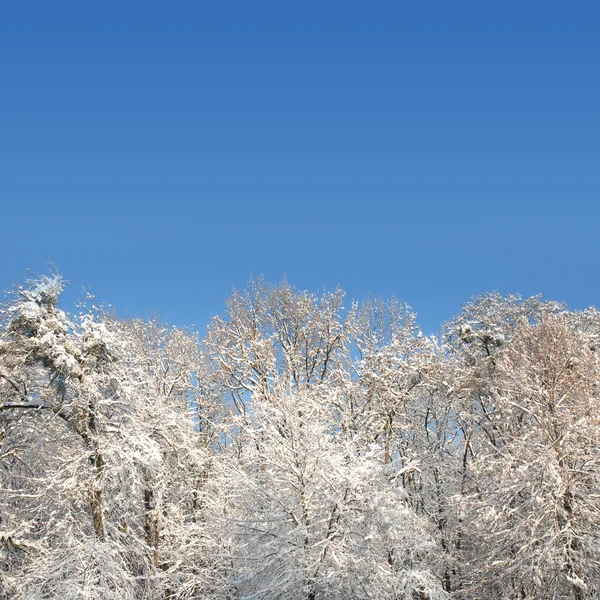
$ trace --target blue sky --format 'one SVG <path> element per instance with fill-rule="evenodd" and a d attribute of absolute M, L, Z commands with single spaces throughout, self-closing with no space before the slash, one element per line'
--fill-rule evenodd
<path fill-rule="evenodd" d="M 292 285 L 313 290 L 342 286 L 351 298 L 395 295 L 415 308 L 424 330 L 435 331 L 473 295 L 494 289 L 528 296 L 539 292 L 577 308 L 598 304 L 600 153 L 600 9 L 593 3 L 285 3 L 33 3 L 5 3 L 0 10 L 0 203 L 0 287 L 4 289 L 52 261 L 72 283 L 65 298 L 70 302 L 85 285 L 127 317 L 159 311 L 169 322 L 204 327 L 209 317 L 223 310 L 224 297 L 254 274 L 276 282 L 285 274 Z"/>

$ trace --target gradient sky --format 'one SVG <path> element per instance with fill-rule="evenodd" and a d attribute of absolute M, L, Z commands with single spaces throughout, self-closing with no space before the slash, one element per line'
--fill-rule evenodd
<path fill-rule="evenodd" d="M 3 2 L 0 16 L 0 288 L 4 289 L 53 262 L 71 283 L 65 299 L 70 302 L 85 285 L 124 316 L 147 316 L 157 309 L 170 323 L 204 326 L 211 315 L 221 312 L 232 286 L 242 287 L 251 274 L 277 281 L 284 275 L 297 287 L 317 290 L 341 285 L 351 298 L 395 295 L 415 308 L 425 331 L 434 331 L 473 295 L 494 289 L 528 296 L 537 293 L 579 308 L 599 304 L 600 10 L 599 3 L 505 2 L 345 3 L 330 2 L 100 3 Z"/>

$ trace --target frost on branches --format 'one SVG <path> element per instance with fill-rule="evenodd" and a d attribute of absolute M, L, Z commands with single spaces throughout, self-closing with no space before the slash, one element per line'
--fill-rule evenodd
<path fill-rule="evenodd" d="M 194 375 L 202 358 L 196 343 L 177 330 L 158 330 L 154 324 L 122 323 L 93 307 L 72 318 L 57 308 L 60 278 L 46 278 L 18 291 L 5 311 L 0 350 L 1 419 L 1 512 L 2 592 L 5 598 L 164 598 L 172 586 L 195 590 L 204 586 L 204 539 L 199 530 L 204 474 L 208 464 L 208 440 L 197 426 L 194 411 L 203 404 Z M 191 564 L 183 573 L 180 563 Z"/>
<path fill-rule="evenodd" d="M 357 434 L 344 433 L 335 417 L 335 399 L 327 389 L 295 392 L 285 397 L 254 398 L 252 424 L 242 426 L 246 446 L 240 455 L 226 453 L 220 458 L 227 461 L 220 474 L 221 525 L 230 545 L 235 574 L 234 588 L 238 597 L 283 598 L 413 598 L 419 596 L 433 599 L 446 597 L 428 566 L 436 547 L 426 522 L 408 504 L 401 477 L 410 470 L 397 462 L 385 463 L 383 448 Z"/>
<path fill-rule="evenodd" d="M 13 290 L 1 312 L 0 353 L 0 599 L 166 599 L 443 600 L 587 599 L 600 597 L 600 358 L 600 314 L 594 309 L 576 313 L 559 304 L 492 293 L 473 299 L 435 338 L 422 335 L 410 310 L 395 300 L 346 304 L 342 290 L 316 295 L 258 280 L 230 297 L 224 315 L 213 318 L 204 341 L 190 332 L 151 321 L 118 319 L 88 298 L 80 312 L 69 314 L 58 307 L 63 281 L 55 273 Z"/>

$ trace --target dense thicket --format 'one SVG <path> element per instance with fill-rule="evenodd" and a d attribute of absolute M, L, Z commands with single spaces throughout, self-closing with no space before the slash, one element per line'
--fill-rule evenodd
<path fill-rule="evenodd" d="M 76 315 L 60 310 L 61 277 L 53 274 L 13 290 L 1 314 L 0 353 L 0 597 L 28 599 L 285 599 L 472 600 L 599 598 L 600 594 L 600 314 L 594 309 L 576 313 L 559 304 L 492 293 L 475 299 L 435 337 L 423 336 L 406 306 L 377 300 L 345 306 L 342 290 L 316 296 L 282 284 L 271 287 L 259 279 L 229 299 L 224 316 L 213 318 L 205 339 L 152 321 L 123 321 L 88 301 Z"/>

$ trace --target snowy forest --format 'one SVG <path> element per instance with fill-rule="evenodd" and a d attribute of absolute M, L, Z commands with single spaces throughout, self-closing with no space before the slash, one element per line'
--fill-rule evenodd
<path fill-rule="evenodd" d="M 0 358 L 0 593 L 1 599 L 162 600 L 204 599 L 311 600 L 436 600 L 583 599 L 600 597 L 600 313 L 594 308 L 576 312 L 557 302 L 491 293 L 473 298 L 436 336 L 423 335 L 410 308 L 395 300 L 348 301 L 342 290 L 316 294 L 257 279 L 229 297 L 222 314 L 212 319 L 204 336 L 151 319 L 123 320 L 88 296 L 71 312 L 61 308 L 62 278 L 53 272 L 8 291 L 1 313 Z"/>

